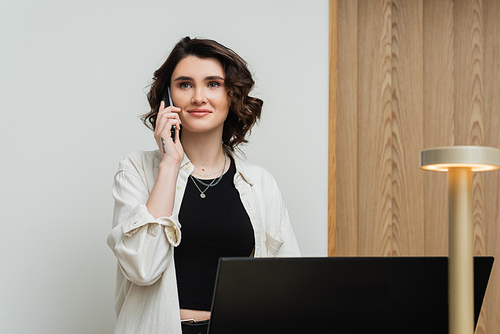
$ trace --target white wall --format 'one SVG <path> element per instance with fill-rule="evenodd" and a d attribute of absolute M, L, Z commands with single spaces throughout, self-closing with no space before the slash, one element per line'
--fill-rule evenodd
<path fill-rule="evenodd" d="M 152 135 L 137 118 L 148 109 L 145 93 L 153 73 L 176 42 L 185 35 L 215 39 L 233 49 L 249 62 L 257 83 L 254 94 L 265 101 L 262 121 L 250 138 L 251 144 L 243 148 L 251 161 L 264 166 L 273 173 L 282 189 L 303 254 L 307 256 L 325 256 L 327 250 L 328 0 L 275 1 L 263 0 L 244 1 L 220 0 L 216 1 L 32 0 L 5 0 L 0 3 L 0 160 L 0 211 L 1 222 L 0 243 L 0 333 L 111 333 L 114 321 L 114 296 L 115 260 L 106 243 L 112 212 L 111 184 L 118 162 L 126 153 L 141 149 L 156 149 Z"/>

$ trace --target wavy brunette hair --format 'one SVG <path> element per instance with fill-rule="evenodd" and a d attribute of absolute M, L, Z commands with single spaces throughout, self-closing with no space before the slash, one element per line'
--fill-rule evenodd
<path fill-rule="evenodd" d="M 202 59 L 211 58 L 217 59 L 221 64 L 225 75 L 224 84 L 227 90 L 230 101 L 230 105 L 228 115 L 224 123 L 222 139 L 223 143 L 230 151 L 234 151 L 236 146 L 247 141 L 245 137 L 260 117 L 263 103 L 261 99 L 248 96 L 254 85 L 254 81 L 245 61 L 233 51 L 213 40 L 184 37 L 175 46 L 165 62 L 159 69 L 154 72 L 154 78 L 147 96 L 151 108 L 150 112 L 144 114 L 141 118 L 145 125 L 151 129 L 155 129 L 157 116 L 164 91 L 170 85 L 171 77 L 175 68 L 180 61 L 189 56 L 195 56 Z"/>

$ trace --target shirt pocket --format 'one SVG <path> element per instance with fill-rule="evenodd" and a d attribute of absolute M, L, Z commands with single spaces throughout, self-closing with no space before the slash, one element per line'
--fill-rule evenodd
<path fill-rule="evenodd" d="M 265 242 L 268 256 L 273 257 L 277 256 L 278 253 L 284 242 L 281 240 L 280 235 L 281 234 L 278 230 L 272 237 L 266 230 L 265 233 L 265 238 L 266 238 Z"/>

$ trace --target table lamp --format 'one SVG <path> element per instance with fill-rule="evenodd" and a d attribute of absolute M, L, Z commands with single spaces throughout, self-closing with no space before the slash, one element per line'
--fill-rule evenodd
<path fill-rule="evenodd" d="M 472 173 L 500 169 L 500 150 L 496 148 L 476 146 L 453 146 L 426 149 L 420 152 L 420 168 L 426 170 L 448 172 L 448 200 L 449 244 L 448 274 L 449 292 L 449 334 L 474 334 L 474 298 L 473 237 L 472 214 Z"/>

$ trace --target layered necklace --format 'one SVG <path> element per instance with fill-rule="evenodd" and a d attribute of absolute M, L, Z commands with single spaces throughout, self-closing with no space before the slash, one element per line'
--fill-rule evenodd
<path fill-rule="evenodd" d="M 193 172 L 194 173 L 201 176 L 211 176 L 209 175 L 219 174 L 219 176 L 211 181 L 210 183 L 206 183 L 191 174 L 190 173 L 190 177 L 198 190 L 200 191 L 200 197 L 202 198 L 206 198 L 205 192 L 211 187 L 213 187 L 217 185 L 221 180 L 222 179 L 227 162 L 227 155 L 228 154 L 224 153 L 225 158 L 224 160 L 224 164 L 221 170 L 218 172 L 213 173 L 209 174 L 200 174 Z M 207 187 L 202 191 L 200 187 L 197 183 L 200 183 L 200 185 Z"/>

